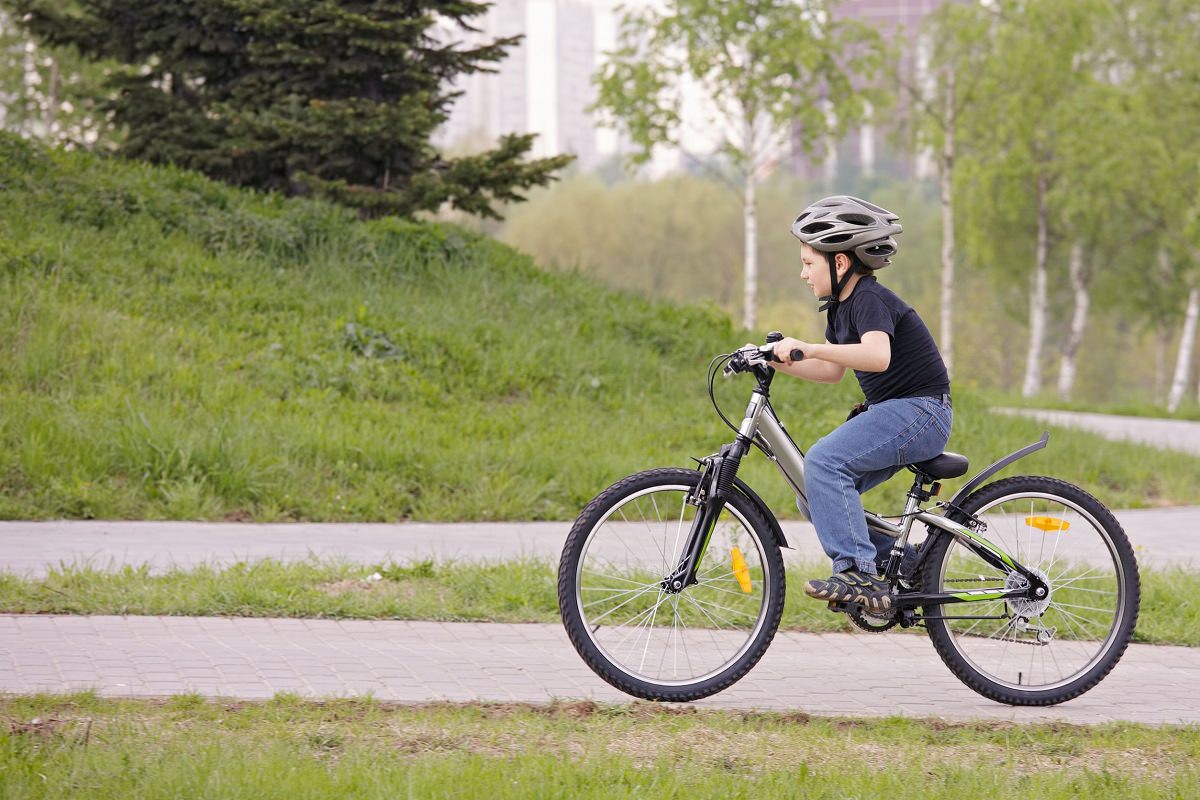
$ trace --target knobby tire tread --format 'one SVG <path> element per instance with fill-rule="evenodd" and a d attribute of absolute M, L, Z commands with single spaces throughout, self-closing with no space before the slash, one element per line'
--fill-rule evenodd
<path fill-rule="evenodd" d="M 622 692 L 646 700 L 676 702 L 688 702 L 713 695 L 731 686 L 747 674 L 759 661 L 771 642 L 780 622 L 784 605 L 785 583 L 782 555 L 770 524 L 754 504 L 742 495 L 732 503 L 751 526 L 760 539 L 766 559 L 771 562 L 772 572 L 771 600 L 759 641 L 737 662 L 725 671 L 693 687 L 665 688 L 637 680 L 611 665 L 602 655 L 588 636 L 575 607 L 575 577 L 584 542 L 603 514 L 625 495 L 660 484 L 680 484 L 695 486 L 700 479 L 700 471 L 679 468 L 657 468 L 633 474 L 614 483 L 592 500 L 577 518 L 568 535 L 560 562 L 558 578 L 558 596 L 561 616 L 568 636 L 578 653 L 597 675 Z"/>
<path fill-rule="evenodd" d="M 1076 698 L 1097 685 L 1117 664 L 1131 641 L 1139 612 L 1140 596 L 1140 579 L 1132 547 L 1119 521 L 1099 500 L 1082 488 L 1059 479 L 1042 476 L 1016 476 L 987 484 L 977 489 L 959 506 L 972 515 L 991 501 L 1006 495 L 1024 492 L 1037 492 L 1061 497 L 1077 503 L 1089 511 L 1110 536 L 1117 551 L 1119 567 L 1125 575 L 1126 592 L 1122 600 L 1126 611 L 1115 641 L 1102 660 L 1083 675 L 1062 688 L 1025 692 L 1020 692 L 994 682 L 969 665 L 955 647 L 946 622 L 930 621 L 925 624 L 931 642 L 945 664 L 965 685 L 988 699 L 1011 705 L 1032 706 L 1051 706 Z M 924 568 L 923 585 L 930 591 L 939 591 L 937 570 L 954 538 L 945 534 L 931 552 Z M 937 614 L 946 607 L 938 606 L 925 607 L 925 614 Z M 948 517 L 964 523 L 962 516 L 951 513 Z"/>

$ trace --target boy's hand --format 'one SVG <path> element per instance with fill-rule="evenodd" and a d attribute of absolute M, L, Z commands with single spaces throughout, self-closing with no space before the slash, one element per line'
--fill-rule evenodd
<path fill-rule="evenodd" d="M 773 351 L 776 358 L 785 365 L 791 365 L 794 363 L 791 357 L 791 351 L 794 349 L 800 349 L 808 357 L 811 344 L 790 337 L 787 337 L 775 343 Z"/>

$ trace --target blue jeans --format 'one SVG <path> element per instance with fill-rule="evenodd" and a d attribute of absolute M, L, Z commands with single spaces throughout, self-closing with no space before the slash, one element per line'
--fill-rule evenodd
<path fill-rule="evenodd" d="M 832 559 L 834 573 L 852 569 L 871 574 L 877 573 L 876 560 L 885 557 L 896 540 L 882 533 L 868 532 L 860 495 L 891 477 L 905 465 L 933 458 L 944 451 L 951 429 L 953 413 L 948 396 L 900 398 L 884 401 L 849 420 L 815 443 L 805 456 L 805 485 L 813 524 L 825 552 Z"/>

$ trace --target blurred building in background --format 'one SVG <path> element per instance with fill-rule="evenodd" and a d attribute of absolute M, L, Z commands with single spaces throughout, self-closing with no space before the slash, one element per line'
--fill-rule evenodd
<path fill-rule="evenodd" d="M 839 142 L 829 142 L 812 158 L 797 145 L 792 148 L 792 170 L 801 177 L 823 179 L 829 182 L 854 181 L 881 171 L 892 174 L 921 177 L 927 176 L 931 168 L 928 159 L 911 159 L 908 148 L 892 146 L 879 122 L 868 122 L 852 129 Z M 841 0 L 834 12 L 838 18 L 856 20 L 872 26 L 879 32 L 885 46 L 896 46 L 900 56 L 899 73 L 902 80 L 912 86 L 920 86 L 925 80 L 923 73 L 927 61 L 926 46 L 919 35 L 926 16 L 948 2 L 968 2 L 972 0 Z M 886 88 L 895 95 L 897 106 L 890 112 L 894 115 L 906 114 L 910 102 L 901 86 L 890 85 Z"/>
<path fill-rule="evenodd" d="M 457 82 L 456 89 L 463 92 L 453 107 L 450 119 L 439 132 L 438 143 L 453 152 L 482 150 L 491 146 L 499 136 L 509 133 L 537 133 L 532 155 L 541 157 L 562 153 L 576 154 L 580 168 L 588 169 L 598 165 L 596 124 L 586 108 L 596 97 L 590 78 L 598 66 L 597 23 L 598 4 L 587 0 L 496 0 L 481 21 L 478 34 L 447 28 L 446 37 L 472 46 L 508 36 L 523 35 L 523 39 L 499 65 L 497 73 L 475 73 Z"/>
<path fill-rule="evenodd" d="M 480 73 L 463 78 L 455 87 L 462 93 L 438 136 L 438 144 L 453 153 L 479 151 L 490 147 L 504 133 L 537 133 L 533 155 L 539 157 L 562 153 L 576 154 L 578 168 L 590 171 L 627 148 L 615 131 L 604 128 L 587 108 L 596 97 L 590 78 L 602 64 L 605 52 L 616 48 L 620 0 L 495 0 L 473 34 L 455 27 L 445 29 L 446 40 L 478 45 L 500 37 L 523 35 L 523 39 L 500 64 L 497 74 Z M 865 124 L 849 132 L 840 142 L 828 142 L 816 156 L 808 156 L 792 143 L 791 156 L 781 161 L 802 177 L 818 179 L 857 179 L 881 170 L 895 174 L 921 175 L 927 168 L 904 154 L 906 149 L 889 146 L 878 124 Z M 886 44 L 900 44 L 901 72 L 914 83 L 919 82 L 923 60 L 917 32 L 926 16 L 946 2 L 968 2 L 972 0 L 845 0 L 835 9 L 838 16 L 862 21 L 878 28 Z M 691 162 L 712 152 L 719 138 L 705 118 L 702 99 L 685 91 L 681 148 L 658 152 L 649 168 L 651 175 L 687 169 Z M 647 0 L 629 0 L 624 8 L 642 6 Z M 899 91 L 900 113 L 906 101 Z"/>

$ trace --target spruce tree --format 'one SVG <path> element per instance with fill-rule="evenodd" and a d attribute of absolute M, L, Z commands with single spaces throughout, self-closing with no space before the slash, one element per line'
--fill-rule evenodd
<path fill-rule="evenodd" d="M 528 161 L 534 135 L 506 135 L 491 152 L 449 159 L 433 148 L 429 137 L 446 118 L 457 93 L 450 86 L 455 76 L 494 69 L 521 37 L 501 38 L 474 48 L 438 35 L 439 19 L 458 31 L 475 31 L 471 22 L 485 12 L 488 4 L 461 0 L 99 0 L 4 0 L 36 36 L 51 44 L 72 44 L 89 57 L 113 59 L 128 66 L 113 77 L 115 122 L 128 130 L 120 152 L 131 157 L 192 168 L 229 183 L 269 190 L 325 196 L 358 209 L 362 216 L 409 215 L 446 204 L 468 212 L 496 218 L 495 202 L 521 199 L 520 190 L 547 183 L 570 159 L 569 155 Z"/>

